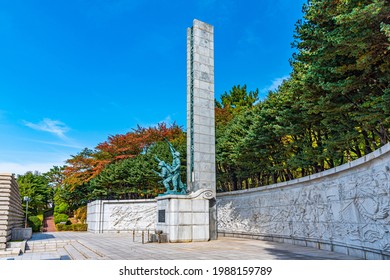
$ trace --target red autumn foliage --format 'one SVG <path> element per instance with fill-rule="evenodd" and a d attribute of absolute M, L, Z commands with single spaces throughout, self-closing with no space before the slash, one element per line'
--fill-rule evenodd
<path fill-rule="evenodd" d="M 183 134 L 182 128 L 175 124 L 175 123 L 168 127 L 165 123 L 160 123 L 155 127 L 150 127 L 146 128 L 139 126 L 132 131 L 125 134 L 119 134 L 108 137 L 108 140 L 97 145 L 94 151 L 87 149 L 85 149 L 81 152 L 67 161 L 67 165 L 64 171 L 66 183 L 74 187 L 86 183 L 99 174 L 104 169 L 106 165 L 115 161 L 139 155 L 144 150 L 154 143 L 167 139 L 170 141 L 178 137 Z"/>

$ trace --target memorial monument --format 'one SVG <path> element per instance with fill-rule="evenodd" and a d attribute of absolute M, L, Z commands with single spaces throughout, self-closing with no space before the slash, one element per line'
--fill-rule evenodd
<path fill-rule="evenodd" d="M 171 194 L 187 194 L 186 185 L 181 181 L 180 170 L 180 153 L 177 151 L 175 149 L 169 141 L 165 139 L 169 146 L 172 156 L 173 160 L 172 165 L 170 165 L 161 160 L 155 155 L 155 158 L 159 164 L 158 165 L 160 172 L 155 171 L 153 170 L 156 174 L 162 178 L 162 183 L 167 191 L 162 195 Z"/>
<path fill-rule="evenodd" d="M 158 212 L 156 230 L 166 234 L 168 242 L 181 242 L 204 241 L 217 238 L 216 223 L 216 200 L 215 145 L 214 91 L 214 33 L 213 26 L 195 19 L 192 27 L 187 29 L 187 185 L 187 194 L 174 187 L 172 191 L 169 185 L 169 181 L 176 182 L 173 175 L 167 175 L 171 167 L 158 159 L 161 169 L 160 175 L 166 189 L 165 195 L 157 197 L 157 208 Z M 171 152 L 173 147 L 170 146 Z"/>

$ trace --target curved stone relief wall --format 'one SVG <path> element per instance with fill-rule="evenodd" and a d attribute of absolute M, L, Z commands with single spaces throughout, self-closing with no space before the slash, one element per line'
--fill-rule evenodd
<path fill-rule="evenodd" d="M 117 232 L 122 232 L 136 230 L 151 230 L 155 228 L 155 224 L 157 217 L 157 207 L 156 200 L 152 199 L 148 200 L 144 198 L 139 200 L 97 200 L 88 204 L 87 209 L 87 217 L 88 231 L 96 233 Z"/>
<path fill-rule="evenodd" d="M 299 179 L 259 188 L 228 193 L 217 194 L 218 228 L 219 235 L 246 237 L 291 243 L 335 251 L 367 259 L 390 259 L 390 143 L 364 157 L 344 165 L 323 172 Z"/>

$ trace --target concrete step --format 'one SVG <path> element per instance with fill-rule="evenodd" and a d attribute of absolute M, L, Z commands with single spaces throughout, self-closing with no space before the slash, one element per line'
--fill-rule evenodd
<path fill-rule="evenodd" d="M 22 248 L 7 248 L 4 250 L 0 251 L 0 256 L 1 258 L 11 256 L 17 256 L 22 252 L 21 249 Z"/>
<path fill-rule="evenodd" d="M 88 252 L 87 254 L 92 258 L 90 259 L 97 260 L 105 260 L 110 259 L 103 254 L 97 250 L 93 249 L 93 246 L 89 243 L 86 241 L 78 241 L 78 242 L 81 246 L 80 245 L 80 249 L 82 245 Z"/>
<path fill-rule="evenodd" d="M 0 255 L 3 256 L 7 255 L 8 256 L 17 256 L 24 252 L 25 250 L 26 245 L 26 241 L 21 241 L 19 242 L 8 242 L 7 245 L 6 249 L 4 251 L 0 251 Z"/>
<path fill-rule="evenodd" d="M 64 248 L 59 248 L 57 252 L 60 257 L 61 260 L 71 260 L 71 258 L 68 253 Z"/>
<path fill-rule="evenodd" d="M 72 244 L 76 250 L 78 250 L 82 255 L 86 257 L 86 259 L 96 260 L 101 259 L 105 259 L 104 256 L 96 251 L 92 250 L 88 244 L 77 242 L 72 243 Z"/>
<path fill-rule="evenodd" d="M 84 255 L 72 245 L 66 245 L 64 248 L 67 253 L 71 258 L 73 260 L 85 260 L 88 258 Z"/>
<path fill-rule="evenodd" d="M 50 251 L 54 251 L 65 246 L 71 242 L 67 241 L 57 241 L 55 242 L 27 242 L 26 247 L 26 251 L 31 252 L 39 252 Z"/>

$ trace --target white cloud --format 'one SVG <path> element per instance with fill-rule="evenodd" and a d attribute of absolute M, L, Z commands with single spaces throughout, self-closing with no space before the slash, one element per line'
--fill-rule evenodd
<path fill-rule="evenodd" d="M 52 142 L 48 141 L 34 140 L 31 139 L 30 141 L 45 144 L 55 146 L 65 147 L 70 148 L 81 149 L 85 147 L 83 146 L 73 142 L 66 143 Z"/>
<path fill-rule="evenodd" d="M 162 123 L 164 123 L 168 126 L 172 124 L 173 124 L 173 123 L 172 119 L 170 115 L 169 115 L 164 118 L 164 119 L 159 121 L 155 123 L 142 123 L 138 124 L 142 127 L 146 127 L 144 128 L 151 127 L 156 127 L 158 124 Z"/>
<path fill-rule="evenodd" d="M 35 172 L 36 171 L 43 173 L 47 172 L 54 166 L 60 166 L 64 165 L 64 162 L 59 161 L 61 162 L 34 162 L 36 163 L 31 162 L 29 163 L 23 164 L 12 162 L 0 162 L 0 173 L 13 173 L 16 175 L 22 175 L 29 171 Z"/>
<path fill-rule="evenodd" d="M 287 76 L 280 77 L 273 80 L 269 86 L 264 88 L 261 90 L 259 91 L 262 93 L 268 93 L 269 91 L 273 91 L 277 89 L 283 82 L 283 81 L 288 79 L 289 78 L 288 74 Z"/>
<path fill-rule="evenodd" d="M 44 118 L 41 122 L 35 124 L 30 122 L 25 121 L 24 124 L 29 127 L 35 130 L 48 132 L 62 139 L 66 139 L 65 133 L 70 130 L 69 129 L 63 122 L 56 120 L 52 120 L 48 118 Z"/>

